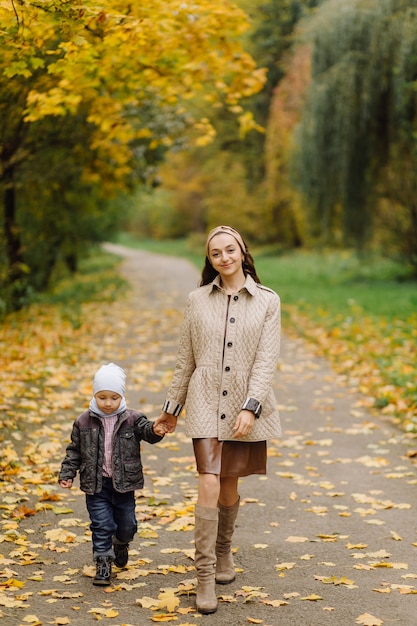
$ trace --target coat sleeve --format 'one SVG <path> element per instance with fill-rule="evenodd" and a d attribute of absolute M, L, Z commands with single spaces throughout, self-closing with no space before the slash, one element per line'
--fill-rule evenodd
<path fill-rule="evenodd" d="M 276 293 L 271 293 L 255 357 L 249 378 L 248 391 L 248 397 L 242 408 L 249 408 L 252 410 L 253 403 L 249 400 L 256 400 L 259 406 L 258 412 L 254 411 L 257 418 L 261 415 L 262 406 L 271 390 L 275 376 L 280 349 L 281 316 L 280 301 L 279 297 Z"/>
<path fill-rule="evenodd" d="M 71 440 L 66 449 L 66 454 L 61 466 L 58 478 L 58 481 L 70 479 L 74 478 L 81 465 L 80 433 L 77 423 L 75 422 L 72 429 L 71 436 Z"/>
<path fill-rule="evenodd" d="M 156 443 L 162 440 L 163 436 L 156 434 L 153 429 L 153 422 L 146 417 L 143 413 L 137 413 L 135 420 L 135 429 L 136 437 L 138 441 L 144 440 L 145 441 L 152 444 Z"/>
<path fill-rule="evenodd" d="M 195 360 L 193 351 L 191 326 L 192 316 L 192 299 L 189 295 L 186 305 L 181 330 L 177 361 L 174 372 L 173 379 L 169 388 L 165 402 L 162 410 L 179 417 L 185 403 L 190 379 L 195 369 Z"/>

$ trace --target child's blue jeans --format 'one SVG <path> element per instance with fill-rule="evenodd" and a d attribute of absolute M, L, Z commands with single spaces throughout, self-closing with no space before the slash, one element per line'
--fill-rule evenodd
<path fill-rule="evenodd" d="M 111 478 L 103 477 L 102 492 L 91 495 L 86 494 L 86 503 L 91 522 L 90 527 L 92 532 L 93 554 L 94 559 L 100 556 L 109 556 L 114 559 L 114 551 L 113 544 L 114 540 L 118 543 L 130 543 L 137 531 L 137 522 L 135 514 L 135 498 L 134 491 L 119 493 L 113 487 Z"/>

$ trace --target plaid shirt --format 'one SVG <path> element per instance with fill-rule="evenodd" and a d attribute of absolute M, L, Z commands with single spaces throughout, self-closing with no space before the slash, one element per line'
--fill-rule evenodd
<path fill-rule="evenodd" d="M 113 472 L 112 470 L 113 466 L 112 461 L 112 440 L 114 428 L 118 418 L 118 414 L 114 416 L 100 417 L 103 424 L 105 438 L 104 453 L 103 472 L 103 476 L 107 477 L 111 477 Z"/>

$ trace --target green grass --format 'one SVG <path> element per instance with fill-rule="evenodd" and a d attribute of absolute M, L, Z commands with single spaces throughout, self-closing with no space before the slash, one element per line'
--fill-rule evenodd
<path fill-rule="evenodd" d="M 285 313 L 285 305 L 295 305 L 302 311 L 319 320 L 328 314 L 335 317 L 350 316 L 355 312 L 390 318 L 406 319 L 417 311 L 417 283 L 405 280 L 403 269 L 399 265 L 381 258 L 362 261 L 351 251 L 296 252 L 273 256 L 270 250 L 264 251 L 253 249 L 252 253 L 255 259 L 256 269 L 262 282 L 276 291 L 280 295 Z M 126 233 L 118 237 L 118 243 L 132 247 L 143 249 L 156 253 L 183 257 L 188 259 L 199 269 L 203 267 L 204 251 L 204 243 L 184 240 L 165 241 L 145 240 L 138 240 Z"/>
<path fill-rule="evenodd" d="M 121 259 L 114 255 L 106 252 L 97 247 L 92 249 L 89 255 L 80 262 L 79 270 L 74 275 L 70 275 L 58 281 L 50 291 L 37 295 L 34 299 L 35 304 L 58 305 L 61 309 L 63 318 L 69 320 L 73 328 L 79 328 L 82 323 L 82 305 L 87 302 L 112 302 L 128 289 L 128 284 L 120 276 L 118 268 Z"/>
<path fill-rule="evenodd" d="M 335 317 L 351 315 L 354 311 L 381 317 L 405 319 L 417 311 L 417 283 L 403 280 L 401 267 L 382 259 L 369 261 L 365 264 L 361 263 L 353 253 L 343 252 L 298 252 L 275 258 L 264 258 L 260 256 L 256 263 L 257 269 L 262 281 L 280 294 L 283 304 L 297 305 L 300 310 L 318 319 L 328 314 Z"/>
<path fill-rule="evenodd" d="M 189 260 L 198 268 L 202 267 L 204 259 L 204 241 L 184 240 L 185 239 L 167 240 L 162 241 L 156 240 L 142 239 L 138 239 L 128 233 L 121 233 L 117 236 L 116 243 L 132 248 L 144 250 L 158 254 L 181 257 Z"/>

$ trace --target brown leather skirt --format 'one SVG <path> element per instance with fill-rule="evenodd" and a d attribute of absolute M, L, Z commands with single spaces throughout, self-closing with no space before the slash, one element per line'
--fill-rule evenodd
<path fill-rule="evenodd" d="M 193 440 L 194 451 L 198 473 L 216 474 L 222 477 L 241 477 L 253 474 L 266 474 L 266 468 L 267 450 L 266 441 L 253 442 L 231 441 L 220 441 L 216 438 L 198 438 Z"/>

